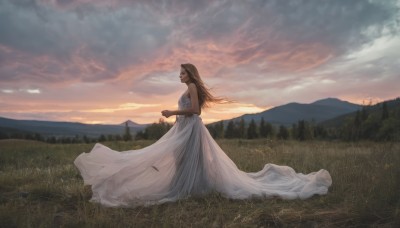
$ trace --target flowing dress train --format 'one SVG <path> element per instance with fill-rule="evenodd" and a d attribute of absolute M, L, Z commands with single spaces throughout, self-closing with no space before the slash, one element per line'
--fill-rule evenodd
<path fill-rule="evenodd" d="M 235 164 L 224 152 L 214 140 L 198 115 L 191 116 L 176 116 L 176 121 L 172 128 L 161 138 L 153 144 L 141 149 L 118 152 L 98 143 L 94 147 L 89 153 L 82 153 L 75 159 L 74 163 L 81 173 L 85 185 L 91 185 L 93 194 L 91 201 L 112 207 L 131 207 L 164 203 L 186 198 L 192 195 L 203 195 L 213 191 L 217 191 L 227 198 L 238 199 L 245 199 L 253 197 L 272 197 L 276 196 L 285 199 L 305 199 L 317 194 L 322 195 L 327 193 L 332 181 L 329 172 L 323 169 L 308 174 L 296 173 L 291 167 L 266 164 L 260 172 L 248 173 L 239 170 Z M 179 110 L 191 107 L 190 98 L 183 93 L 178 102 Z"/>

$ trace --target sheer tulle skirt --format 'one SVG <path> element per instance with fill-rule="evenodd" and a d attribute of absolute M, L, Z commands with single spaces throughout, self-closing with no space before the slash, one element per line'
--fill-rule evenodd
<path fill-rule="evenodd" d="M 193 195 L 204 195 L 212 191 L 220 192 L 225 197 L 235 199 L 244 199 L 254 197 L 270 197 L 277 196 L 285 199 L 308 198 L 315 194 L 326 194 L 332 182 L 330 174 L 324 169 L 306 175 L 295 172 L 291 167 L 266 164 L 261 171 L 254 173 L 247 173 L 239 170 L 235 164 L 221 149 L 211 136 L 198 115 L 188 117 L 178 116 L 175 124 L 163 137 L 153 144 L 142 149 L 117 152 L 101 144 L 96 144 L 90 153 L 81 153 L 74 162 L 82 175 L 85 185 L 91 185 L 93 194 L 91 201 L 100 203 L 106 206 L 121 207 L 132 207 L 140 205 L 150 205 L 173 201 Z"/>

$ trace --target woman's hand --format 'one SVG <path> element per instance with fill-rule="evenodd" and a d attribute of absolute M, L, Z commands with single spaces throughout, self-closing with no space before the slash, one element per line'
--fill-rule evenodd
<path fill-rule="evenodd" d="M 173 115 L 172 111 L 166 110 L 164 110 L 161 112 L 163 116 L 166 116 L 164 117 L 168 118 L 172 115 Z"/>

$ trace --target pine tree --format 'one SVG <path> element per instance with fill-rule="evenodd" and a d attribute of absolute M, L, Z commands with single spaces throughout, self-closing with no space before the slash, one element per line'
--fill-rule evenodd
<path fill-rule="evenodd" d="M 313 135 L 312 133 L 313 131 L 308 122 L 304 120 L 300 120 L 298 123 L 298 140 L 302 141 L 312 139 Z"/>
<path fill-rule="evenodd" d="M 239 132 L 238 132 L 239 134 L 239 138 L 244 138 L 245 136 L 245 122 L 243 118 L 243 116 L 240 120 L 239 125 L 239 130 L 238 128 Z"/>
<path fill-rule="evenodd" d="M 148 139 L 147 134 L 146 135 L 145 131 L 142 131 L 138 132 L 135 136 L 135 140 L 139 140 Z"/>
<path fill-rule="evenodd" d="M 305 125 L 304 120 L 302 120 L 298 122 L 298 134 L 297 139 L 301 141 L 305 140 Z"/>
<path fill-rule="evenodd" d="M 285 126 L 281 125 L 280 124 L 279 131 L 277 137 L 280 139 L 287 140 L 289 137 L 289 132 L 287 128 Z"/>
<path fill-rule="evenodd" d="M 260 123 L 259 131 L 261 139 L 262 138 L 266 138 L 268 135 L 267 129 L 265 125 L 265 122 L 262 116 Z"/>
<path fill-rule="evenodd" d="M 128 141 L 132 140 L 132 135 L 130 133 L 130 129 L 128 125 L 128 121 L 126 122 L 125 123 L 125 133 L 123 137 L 124 141 Z"/>
<path fill-rule="evenodd" d="M 235 136 L 235 130 L 234 123 L 231 119 L 228 123 L 225 133 L 225 138 L 234 138 Z"/>
<path fill-rule="evenodd" d="M 206 125 L 206 127 L 208 130 L 211 136 L 215 139 L 216 139 L 217 135 L 216 130 L 214 125 Z"/>
<path fill-rule="evenodd" d="M 224 126 L 223 121 L 220 121 L 217 125 L 217 130 L 216 128 L 217 132 L 218 138 L 224 138 Z"/>
<path fill-rule="evenodd" d="M 107 141 L 114 141 L 114 136 L 112 134 L 108 134 L 107 137 Z"/>
<path fill-rule="evenodd" d="M 89 143 L 90 142 L 89 138 L 85 135 L 83 135 L 82 139 L 84 143 Z"/>
<path fill-rule="evenodd" d="M 47 141 L 50 143 L 54 144 L 57 143 L 57 139 L 53 136 L 49 137 Z"/>
<path fill-rule="evenodd" d="M 99 142 L 103 142 L 107 140 L 106 139 L 105 135 L 101 134 L 98 139 Z"/>
<path fill-rule="evenodd" d="M 359 110 L 357 110 L 356 115 L 354 119 L 353 128 L 352 126 L 351 133 L 351 140 L 358 140 L 360 135 L 360 127 L 362 123 L 361 116 L 361 114 Z"/>
<path fill-rule="evenodd" d="M 220 138 L 224 138 L 224 126 L 223 121 L 220 121 L 212 125 L 208 125 L 207 127 L 211 135 L 214 139 Z"/>
<path fill-rule="evenodd" d="M 359 110 L 357 110 L 356 115 L 354 121 L 355 128 L 356 126 L 357 128 L 360 127 L 361 123 L 361 115 Z"/>
<path fill-rule="evenodd" d="M 75 135 L 73 139 L 73 143 L 80 143 L 81 141 L 79 135 Z"/>
<path fill-rule="evenodd" d="M 384 120 L 388 118 L 389 117 L 389 113 L 388 109 L 387 104 L 386 102 L 383 102 L 382 109 L 382 116 L 381 120 Z"/>
<path fill-rule="evenodd" d="M 328 135 L 328 133 L 326 129 L 321 125 L 318 125 L 314 127 L 314 138 L 323 139 L 327 137 Z"/>
<path fill-rule="evenodd" d="M 117 134 L 116 134 L 114 138 L 115 138 L 115 141 L 121 141 L 122 139 L 121 135 Z"/>
<path fill-rule="evenodd" d="M 38 133 L 35 133 L 34 136 L 34 140 L 39 141 L 43 141 L 43 137 Z"/>
<path fill-rule="evenodd" d="M 297 124 L 293 123 L 295 124 L 292 124 L 291 133 L 291 138 L 293 139 L 297 139 L 298 137 L 298 129 Z"/>
<path fill-rule="evenodd" d="M 361 112 L 361 120 L 363 123 L 366 119 L 367 120 L 369 114 L 368 113 L 366 106 L 363 106 Z"/>
<path fill-rule="evenodd" d="M 271 123 L 267 122 L 266 125 L 266 137 L 269 138 L 273 138 L 275 134 L 275 131 L 273 125 Z"/>
<path fill-rule="evenodd" d="M 6 133 L 2 132 L 0 132 L 0 139 L 8 139 L 8 135 Z"/>
<path fill-rule="evenodd" d="M 247 138 L 249 139 L 253 139 L 258 137 L 257 131 L 257 127 L 255 123 L 254 119 L 252 119 L 247 130 Z"/>

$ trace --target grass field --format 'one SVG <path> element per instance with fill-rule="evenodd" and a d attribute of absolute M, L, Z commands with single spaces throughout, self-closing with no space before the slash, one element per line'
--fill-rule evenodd
<path fill-rule="evenodd" d="M 273 227 L 278 226 L 301 227 L 362 227 L 367 226 L 400 227 L 400 143 L 388 143 L 362 142 L 356 143 L 334 142 L 311 142 L 248 140 L 217 140 L 221 147 L 243 171 L 257 171 L 267 163 L 292 166 L 297 172 L 308 173 L 323 168 L 329 171 L 334 181 L 327 196 L 315 196 L 306 200 L 259 199 L 247 200 L 228 200 L 216 193 L 200 198 L 192 198 L 172 203 L 149 207 L 125 208 L 107 208 L 88 202 L 91 196 L 90 187 L 84 187 L 82 179 L 73 164 L 74 158 L 82 152 L 89 151 L 94 144 L 47 144 L 33 141 L 13 140 L 2 140 L 0 144 L 0 227 L 218 227 Z M 115 150 L 137 149 L 149 145 L 153 141 L 139 141 L 137 142 L 110 142 L 105 144 Z"/>

